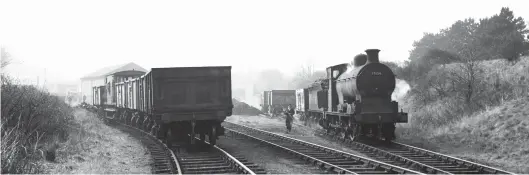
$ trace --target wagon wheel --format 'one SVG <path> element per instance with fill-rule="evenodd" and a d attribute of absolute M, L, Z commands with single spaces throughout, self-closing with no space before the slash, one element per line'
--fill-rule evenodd
<path fill-rule="evenodd" d="M 200 133 L 200 140 L 203 142 L 207 141 L 205 139 L 206 134 L 204 133 Z"/>
<path fill-rule="evenodd" d="M 211 132 L 209 136 L 209 142 L 211 145 L 215 145 L 216 143 L 217 137 L 217 133 L 216 128 L 218 127 L 214 126 L 213 125 Z"/>
<path fill-rule="evenodd" d="M 196 125 L 195 121 L 192 121 L 191 123 L 191 127 L 190 140 L 190 144 L 195 144 L 195 134 L 196 136 L 195 129 L 195 125 Z"/>
<path fill-rule="evenodd" d="M 148 126 L 149 120 L 148 115 L 144 115 L 144 119 L 141 125 L 141 129 L 145 131 Z"/>
<path fill-rule="evenodd" d="M 132 112 L 131 111 L 131 116 L 128 123 L 130 127 L 131 126 L 134 127 L 134 122 L 136 118 L 135 114 Z"/>
<path fill-rule="evenodd" d="M 173 136 L 172 130 L 171 128 L 167 128 L 167 132 L 166 133 L 165 138 L 164 140 L 167 146 L 167 147 L 171 148 L 172 144 L 172 140 Z"/>
<path fill-rule="evenodd" d="M 150 131 L 151 135 L 156 136 L 157 136 L 158 131 L 159 127 L 157 123 L 153 121 L 153 123 L 150 129 Z"/>

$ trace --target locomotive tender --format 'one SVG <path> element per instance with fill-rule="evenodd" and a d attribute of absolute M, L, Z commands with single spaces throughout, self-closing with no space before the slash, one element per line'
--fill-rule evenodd
<path fill-rule="evenodd" d="M 395 123 L 407 123 L 408 119 L 408 113 L 398 112 L 398 102 L 391 100 L 391 96 L 395 88 L 396 83 L 395 76 L 389 67 L 379 62 L 379 49 L 367 49 L 366 54 L 360 54 L 355 57 L 352 64 L 346 63 L 328 67 L 326 80 L 318 81 L 309 87 L 296 90 L 296 112 L 306 119 L 315 119 L 329 133 L 338 135 L 345 139 L 357 140 L 359 138 L 369 137 L 374 138 L 382 138 L 386 141 L 390 141 L 395 139 Z"/>
<path fill-rule="evenodd" d="M 140 76 L 122 75 L 111 75 L 107 77 L 105 86 L 93 87 L 94 106 L 98 107 L 98 113 L 108 119 L 113 120 L 118 120 L 142 129 L 155 135 L 169 145 L 175 141 L 186 142 L 190 144 L 195 144 L 195 135 L 198 134 L 203 141 L 207 135 L 210 143 L 214 145 L 219 136 L 224 135 L 224 129 L 221 124 L 227 116 L 231 116 L 233 107 L 231 89 L 231 66 L 221 66 L 217 67 L 186 67 L 154 68 L 146 74 Z"/>

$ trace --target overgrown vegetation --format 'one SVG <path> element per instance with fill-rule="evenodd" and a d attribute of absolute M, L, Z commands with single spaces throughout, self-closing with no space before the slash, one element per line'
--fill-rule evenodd
<path fill-rule="evenodd" d="M 529 50 L 529 40 L 526 36 L 529 32 L 523 18 L 514 16 L 512 11 L 507 8 L 502 8 L 499 14 L 479 20 L 479 22 L 471 18 L 455 22 L 451 27 L 442 30 L 438 33 L 426 33 L 422 39 L 413 44 L 414 48 L 410 53 L 409 61 L 402 67 L 393 68 L 397 75 L 409 82 L 413 89 L 409 92 L 407 103 L 414 116 L 411 125 L 424 127 L 437 126 L 448 123 L 462 116 L 469 115 L 490 106 L 498 105 L 503 101 L 512 99 L 527 94 L 528 61 L 524 59 L 520 60 L 521 55 Z M 435 118 L 427 122 L 419 118 Z M 433 111 L 443 114 L 431 116 Z"/>
<path fill-rule="evenodd" d="M 300 67 L 299 71 L 293 77 L 290 85 L 291 89 L 298 89 L 305 88 L 313 84 L 315 81 L 320 80 L 326 78 L 326 74 L 325 70 L 320 70 L 318 71 L 314 70 L 314 66 L 307 64 L 305 65 Z"/>
<path fill-rule="evenodd" d="M 436 145 L 443 144 L 443 149 L 458 148 L 466 148 L 465 152 L 474 152 L 467 158 L 483 161 L 493 162 L 498 166 L 509 167 L 509 170 L 525 172 L 529 170 L 518 167 L 509 166 L 509 164 L 518 164 L 513 157 L 513 162 L 491 158 L 485 159 L 481 154 L 490 153 L 491 143 L 475 135 L 494 135 L 496 126 L 489 130 L 484 127 L 479 127 L 479 131 L 471 128 L 476 128 L 476 123 L 488 126 L 501 125 L 502 120 L 493 120 L 495 115 L 484 115 L 499 105 L 529 96 L 529 57 L 525 56 L 529 50 L 529 30 L 521 17 L 515 17 L 508 8 L 502 8 L 500 13 L 486 18 L 477 20 L 470 18 L 458 21 L 448 28 L 442 30 L 438 33 L 426 33 L 421 40 L 414 42 L 409 59 L 404 66 L 391 66 L 399 77 L 406 80 L 412 86 L 403 103 L 410 113 L 410 120 L 406 127 L 400 129 L 398 134 L 402 140 L 413 140 L 420 143 L 431 142 Z M 501 144 L 529 143 L 529 139 L 525 137 L 520 137 L 513 139 L 500 139 Z M 505 157 L 499 155 L 504 153 L 500 151 L 496 157 Z M 484 145 L 487 149 L 479 151 Z M 466 131 L 472 130 L 471 135 Z"/>
<path fill-rule="evenodd" d="M 39 160 L 45 159 L 49 161 L 54 161 L 55 157 L 55 151 L 58 143 L 66 141 L 68 137 L 68 125 L 72 120 L 72 113 L 73 109 L 63 102 L 64 100 L 52 95 L 46 91 L 30 85 L 21 85 L 7 75 L 2 74 L 1 78 L 1 137 L 1 173 L 38 173 L 42 171 L 38 163 Z M 2 49 L 2 68 L 8 65 L 7 56 Z"/>

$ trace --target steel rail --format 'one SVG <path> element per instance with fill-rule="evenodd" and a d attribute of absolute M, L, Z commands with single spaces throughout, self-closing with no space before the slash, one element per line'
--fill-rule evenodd
<path fill-rule="evenodd" d="M 256 175 L 254 172 L 245 165 L 238 160 L 227 152 L 222 149 L 216 145 L 213 145 L 213 149 L 214 148 L 218 151 L 222 153 L 223 153 L 223 155 L 227 156 L 227 160 L 235 164 L 236 165 L 238 169 L 247 174 Z M 204 140 L 202 141 L 205 143 L 211 145 L 210 143 Z M 194 137 L 198 140 L 200 140 L 200 138 L 196 137 Z"/>
<path fill-rule="evenodd" d="M 387 158 L 391 160 L 399 161 L 403 161 L 406 165 L 413 167 L 414 166 L 418 166 L 421 171 L 424 171 L 430 174 L 453 174 L 451 173 L 429 165 L 424 164 L 414 160 L 386 151 L 366 144 L 349 140 L 345 140 L 345 143 L 349 144 L 356 147 L 360 148 L 364 150 L 368 150 L 379 155 L 381 154 Z M 332 136 L 327 135 L 327 136 L 332 137 Z M 333 138 L 337 140 L 337 139 L 333 137 Z M 327 134 L 322 134 L 325 135 Z"/>
<path fill-rule="evenodd" d="M 226 131 L 235 133 L 235 134 L 247 137 L 273 146 L 297 155 L 300 156 L 310 159 L 313 164 L 315 163 L 318 164 L 319 168 L 324 169 L 331 170 L 340 174 L 344 174 L 347 173 L 356 175 L 357 173 L 348 170 L 319 159 L 313 157 L 296 151 L 282 146 L 268 141 L 251 136 L 228 128 L 225 128 Z M 328 165 L 329 168 L 325 168 L 325 165 Z M 339 171 L 335 171 L 335 169 L 339 169 Z"/>
<path fill-rule="evenodd" d="M 122 123 L 114 120 L 114 121 L 122 126 L 124 126 L 128 128 L 133 129 L 137 131 L 139 131 L 144 134 L 149 136 L 151 139 L 155 140 L 159 144 L 163 145 L 164 148 L 170 152 L 171 156 L 170 156 L 172 161 L 173 161 L 176 167 L 175 166 L 178 175 L 182 175 L 180 164 L 178 161 L 176 156 L 173 151 L 169 148 L 159 139 L 148 133 L 144 131 L 133 127 Z M 174 170 L 173 171 L 174 173 Z"/>
<path fill-rule="evenodd" d="M 253 128 L 243 125 L 239 124 L 235 124 L 230 122 L 225 121 L 224 123 L 242 127 L 251 130 L 263 133 L 272 136 L 282 138 L 286 140 L 290 140 L 298 143 L 304 145 L 309 145 L 313 147 L 320 148 L 322 149 L 339 153 L 343 156 L 348 157 L 365 162 L 369 165 L 370 164 L 375 164 L 375 166 L 384 166 L 385 169 L 392 170 L 400 173 L 407 174 L 411 173 L 414 174 L 425 174 L 420 172 L 393 165 L 376 160 L 365 157 L 360 156 L 349 153 L 334 149 L 311 143 L 297 139 L 284 136 L 273 133 L 255 128 Z"/>
<path fill-rule="evenodd" d="M 396 144 L 400 146 L 408 149 L 412 151 L 424 153 L 428 154 L 434 157 L 438 157 L 449 162 L 472 167 L 476 168 L 477 170 L 481 172 L 485 172 L 489 174 L 516 174 L 508 171 L 502 170 L 488 166 L 473 162 L 454 157 L 447 155 L 420 148 L 405 144 L 393 141 L 392 143 Z"/>

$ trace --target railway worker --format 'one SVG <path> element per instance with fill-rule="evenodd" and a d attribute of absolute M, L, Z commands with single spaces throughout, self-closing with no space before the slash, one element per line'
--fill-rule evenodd
<path fill-rule="evenodd" d="M 288 105 L 286 113 L 286 122 L 287 132 L 290 132 L 292 127 L 293 117 L 294 113 L 294 109 L 290 106 L 292 105 Z"/>

